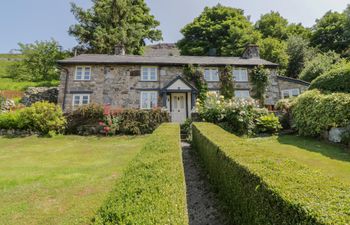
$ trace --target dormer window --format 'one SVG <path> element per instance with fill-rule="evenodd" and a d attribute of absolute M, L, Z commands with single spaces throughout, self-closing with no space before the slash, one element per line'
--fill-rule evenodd
<path fill-rule="evenodd" d="M 210 81 L 215 82 L 219 81 L 219 73 L 218 68 L 204 68 L 204 78 L 206 81 Z"/>
<path fill-rule="evenodd" d="M 238 82 L 248 82 L 248 70 L 245 68 L 234 68 L 233 73 L 234 80 Z"/>
<path fill-rule="evenodd" d="M 91 80 L 91 67 L 89 66 L 78 66 L 76 67 L 75 76 L 75 80 Z"/>
<path fill-rule="evenodd" d="M 153 66 L 153 67 L 148 66 L 146 67 L 147 66 L 141 68 L 141 81 L 157 81 L 158 79 L 157 67 Z"/>

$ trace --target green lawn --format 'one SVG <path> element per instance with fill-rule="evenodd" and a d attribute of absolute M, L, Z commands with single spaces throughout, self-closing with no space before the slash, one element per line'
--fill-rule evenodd
<path fill-rule="evenodd" d="M 21 81 L 16 81 L 12 79 L 8 78 L 0 78 L 0 90 L 9 90 L 24 91 L 26 88 L 31 87 L 43 87 L 41 86 L 48 87 L 54 87 L 59 85 L 59 81 L 43 82 L 39 82 Z"/>
<path fill-rule="evenodd" d="M 0 224 L 87 224 L 96 211 L 102 204 L 108 194 L 112 189 L 117 179 L 129 162 L 139 151 L 147 137 L 113 137 L 109 138 L 66 136 L 60 136 L 52 138 L 40 138 L 34 137 L 9 139 L 0 137 Z"/>
<path fill-rule="evenodd" d="M 340 178 L 342 181 L 350 184 L 350 151 L 345 150 L 338 146 L 319 141 L 314 139 L 289 135 L 286 136 L 263 138 L 248 139 L 248 141 L 260 146 L 258 147 L 261 148 L 281 154 L 300 163 L 304 164 L 313 169 L 321 172 L 330 176 Z"/>

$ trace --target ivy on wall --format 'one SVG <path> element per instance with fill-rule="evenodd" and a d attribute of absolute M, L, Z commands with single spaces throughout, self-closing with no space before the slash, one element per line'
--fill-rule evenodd
<path fill-rule="evenodd" d="M 193 83 L 199 92 L 198 98 L 202 101 L 206 98 L 206 93 L 208 92 L 208 88 L 207 84 L 204 79 L 204 73 L 202 69 L 200 67 L 192 65 L 188 65 L 183 68 L 183 73 L 186 80 Z"/>
<path fill-rule="evenodd" d="M 270 72 L 269 70 L 260 65 L 261 66 L 257 66 L 252 70 L 251 83 L 252 81 L 253 91 L 255 94 L 253 97 L 259 100 L 260 104 L 260 106 L 264 106 L 265 97 L 269 80 L 269 76 Z"/>
<path fill-rule="evenodd" d="M 232 70 L 232 66 L 230 66 L 228 65 L 221 69 L 220 78 L 220 83 L 221 81 L 220 87 L 220 92 L 225 98 L 226 99 L 230 99 L 234 97 L 234 88 Z"/>

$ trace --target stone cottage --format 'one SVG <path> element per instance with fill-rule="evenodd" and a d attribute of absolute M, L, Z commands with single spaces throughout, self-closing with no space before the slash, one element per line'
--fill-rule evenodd
<path fill-rule="evenodd" d="M 220 92 L 220 69 L 228 65 L 233 66 L 234 90 L 236 98 L 247 98 L 251 97 L 252 86 L 250 82 L 250 73 L 255 66 L 263 65 L 271 71 L 265 105 L 271 109 L 279 99 L 298 95 L 308 88 L 309 83 L 289 78 L 278 76 L 277 71 L 278 65 L 260 58 L 258 45 L 249 45 L 242 57 L 185 56 L 171 55 L 158 55 L 154 54 L 142 56 L 126 55 L 121 47 L 116 47 L 116 55 L 85 54 L 59 61 L 61 68 L 61 79 L 58 102 L 62 107 L 64 111 L 74 110 L 76 107 L 90 103 L 107 104 L 114 108 L 126 108 L 149 109 L 160 107 L 166 108 L 170 112 L 173 122 L 182 122 L 189 117 L 194 109 L 198 91 L 193 84 L 186 81 L 183 76 L 183 67 L 190 64 L 202 67 L 204 72 L 204 78 L 208 85 L 209 91 Z"/>

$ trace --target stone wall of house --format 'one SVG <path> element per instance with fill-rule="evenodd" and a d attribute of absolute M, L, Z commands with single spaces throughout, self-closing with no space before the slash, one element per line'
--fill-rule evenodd
<path fill-rule="evenodd" d="M 110 66 L 98 65 L 92 67 L 91 81 L 74 81 L 74 75 L 76 66 L 69 66 L 65 68 L 68 70 L 62 70 L 58 101 L 61 106 L 63 102 L 66 79 L 66 74 L 68 71 L 67 91 L 65 101 L 65 111 L 72 109 L 73 94 L 86 93 L 90 93 L 90 103 L 110 104 L 114 108 L 140 108 L 140 91 L 149 90 L 159 91 L 163 88 L 179 75 L 182 75 L 183 71 L 183 66 L 158 66 L 158 81 L 144 82 L 140 81 L 141 77 L 141 65 L 112 65 Z M 278 80 L 276 71 L 271 69 L 270 81 L 267 92 L 265 105 L 274 105 L 281 97 L 281 91 L 280 86 L 285 87 L 293 87 L 296 85 L 302 89 L 306 89 L 305 86 L 284 81 L 282 82 Z M 252 86 L 250 82 L 234 82 L 235 90 L 250 90 L 252 93 Z M 209 90 L 220 90 L 220 82 L 208 82 L 208 86 Z M 160 96 L 159 99 L 159 106 L 162 106 L 162 101 Z M 251 74 L 251 68 L 247 71 Z"/>
<path fill-rule="evenodd" d="M 53 103 L 57 103 L 58 99 L 59 89 L 55 87 L 47 88 L 49 87 L 29 87 L 25 92 L 23 97 L 20 102 L 26 106 L 29 106 L 36 102 L 45 101 L 47 101 Z"/>
<path fill-rule="evenodd" d="M 280 92 L 284 90 L 291 89 L 299 89 L 300 91 L 300 93 L 306 92 L 309 86 L 307 83 L 305 83 L 297 81 L 290 81 L 278 78 L 278 84 L 280 91 Z"/>

